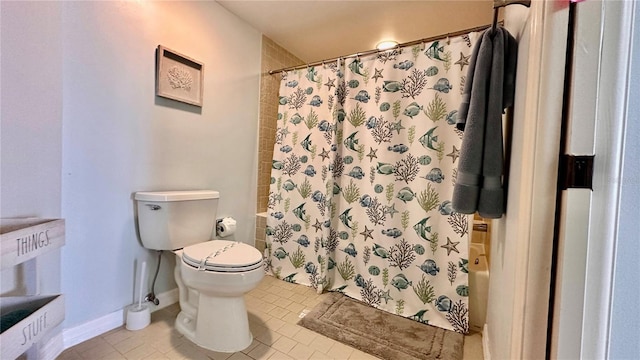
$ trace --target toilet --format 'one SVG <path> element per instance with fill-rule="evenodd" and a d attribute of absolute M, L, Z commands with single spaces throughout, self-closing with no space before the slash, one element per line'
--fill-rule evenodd
<path fill-rule="evenodd" d="M 199 190 L 187 191 L 136 192 L 134 196 L 137 206 L 139 231 L 142 244 L 146 248 L 156 250 L 172 250 L 176 255 L 175 280 L 179 289 L 180 312 L 177 317 L 175 324 L 176 329 L 187 338 L 201 347 L 218 352 L 238 352 L 248 347 L 253 339 L 249 326 L 247 313 L 243 295 L 257 286 L 264 276 L 262 255 L 256 248 L 240 242 L 215 239 L 216 213 L 220 194 L 216 191 Z"/>

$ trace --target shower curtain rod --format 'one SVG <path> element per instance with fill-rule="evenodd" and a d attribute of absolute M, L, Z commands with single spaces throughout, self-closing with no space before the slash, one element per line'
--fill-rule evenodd
<path fill-rule="evenodd" d="M 489 24 L 444 34 L 421 39 L 403 43 L 397 45 L 391 49 L 382 50 L 374 49 L 349 55 L 336 57 L 325 60 L 318 61 L 275 70 L 270 70 L 268 74 L 272 75 L 287 71 L 306 68 L 307 67 L 321 65 L 335 61 L 339 59 L 342 60 L 350 58 L 355 58 L 392 50 L 433 41 L 463 35 L 472 32 L 485 30 L 492 27 L 492 24 Z M 503 21 L 499 21 L 498 24 L 503 25 Z"/>
<path fill-rule="evenodd" d="M 393 49 L 398 49 L 404 47 L 410 46 L 433 41 L 463 35 L 467 33 L 485 30 L 491 27 L 494 31 L 497 25 L 497 24 L 504 25 L 503 21 L 498 22 L 498 9 L 513 4 L 519 4 L 528 7 L 531 5 L 531 0 L 493 0 L 493 7 L 494 11 L 492 24 L 480 26 L 436 36 L 403 43 L 396 45 Z M 270 75 L 287 71 L 305 68 L 306 67 L 315 66 L 342 59 L 364 56 L 391 50 L 391 49 L 381 50 L 374 49 L 345 56 L 341 56 L 337 57 L 305 64 L 269 71 Z"/>

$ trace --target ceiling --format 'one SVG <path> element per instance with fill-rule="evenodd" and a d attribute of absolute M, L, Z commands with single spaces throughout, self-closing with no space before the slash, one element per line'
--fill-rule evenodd
<path fill-rule="evenodd" d="M 239 0 L 217 0 L 218 3 L 305 62 L 320 61 L 374 49 L 377 43 L 383 40 L 393 39 L 401 43 L 444 34 L 491 23 L 493 12 L 493 0 L 403 1 L 361 1 L 357 0 L 347 1 L 334 0 L 330 1 L 308 0 L 301 1 Z"/>

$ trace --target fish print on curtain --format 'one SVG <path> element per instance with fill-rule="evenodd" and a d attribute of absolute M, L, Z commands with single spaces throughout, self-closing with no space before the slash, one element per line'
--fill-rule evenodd
<path fill-rule="evenodd" d="M 462 134 L 454 127 L 468 63 L 478 32 L 463 36 L 405 48 L 284 73 L 280 90 L 278 124 L 273 164 L 267 225 L 266 267 L 273 275 L 286 281 L 312 286 L 319 290 L 338 291 L 377 308 L 428 324 L 463 333 L 468 333 L 468 241 L 470 228 L 468 216 L 452 211 L 451 201 Z"/>

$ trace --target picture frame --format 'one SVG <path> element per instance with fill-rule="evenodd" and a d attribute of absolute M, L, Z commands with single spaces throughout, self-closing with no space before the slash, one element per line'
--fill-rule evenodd
<path fill-rule="evenodd" d="M 161 45 L 158 45 L 157 49 L 156 74 L 156 95 L 162 97 L 201 107 L 203 106 L 203 92 L 204 64 Z"/>

